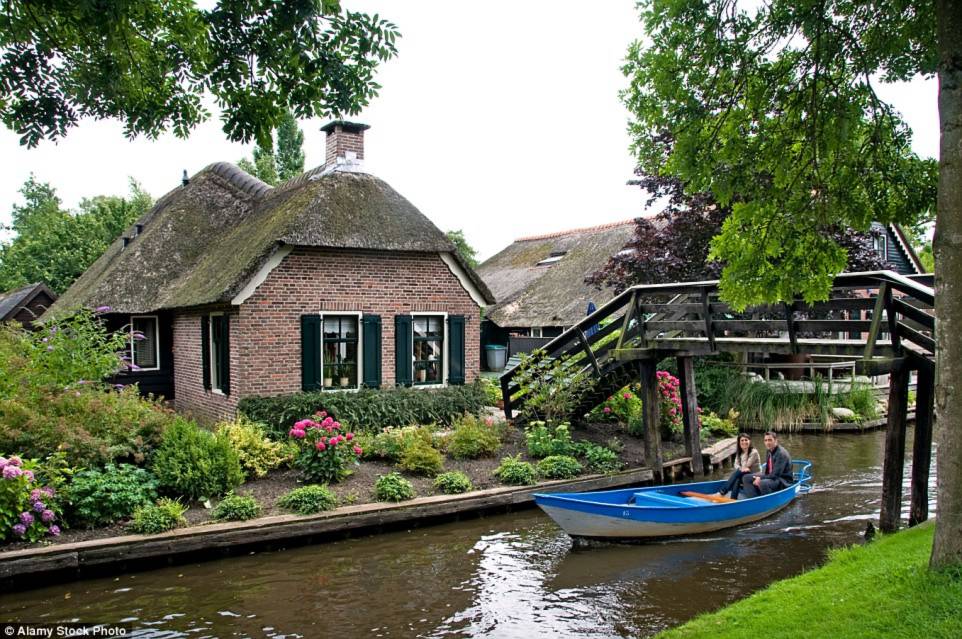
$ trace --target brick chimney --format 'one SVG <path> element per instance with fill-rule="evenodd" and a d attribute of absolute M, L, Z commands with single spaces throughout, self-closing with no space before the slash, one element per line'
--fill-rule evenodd
<path fill-rule="evenodd" d="M 326 151 L 325 166 L 332 166 L 336 164 L 351 164 L 363 159 L 364 155 L 364 131 L 368 129 L 370 125 L 339 120 L 335 120 L 320 129 L 326 133 Z"/>

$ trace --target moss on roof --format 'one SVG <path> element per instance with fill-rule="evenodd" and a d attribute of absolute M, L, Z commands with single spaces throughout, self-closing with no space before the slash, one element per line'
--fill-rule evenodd
<path fill-rule="evenodd" d="M 633 237 L 635 226 L 632 222 L 619 225 L 607 225 L 594 229 L 583 229 L 555 236 L 516 241 L 478 267 L 478 273 L 494 294 L 497 303 L 486 310 L 486 317 L 503 327 L 556 326 L 568 326 L 584 318 L 588 302 L 592 301 L 599 307 L 613 297 L 612 289 L 598 290 L 584 282 L 586 277 L 603 267 L 609 258 L 623 248 Z M 565 254 L 560 260 L 549 265 L 537 266 L 540 261 L 562 250 Z"/>
<path fill-rule="evenodd" d="M 384 182 L 371 175 L 358 172 L 313 170 L 274 189 L 225 162 L 208 166 L 184 185 L 164 196 L 137 223 L 145 228 L 124 247 L 120 237 L 55 304 L 53 311 L 80 306 L 109 306 L 117 313 L 138 313 L 230 301 L 281 245 L 399 251 L 456 252 L 449 239 L 420 212 Z M 494 300 L 476 273 L 466 270 L 485 295 Z"/>

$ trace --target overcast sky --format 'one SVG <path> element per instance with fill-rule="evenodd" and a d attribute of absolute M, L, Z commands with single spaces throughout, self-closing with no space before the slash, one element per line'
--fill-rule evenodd
<path fill-rule="evenodd" d="M 484 259 L 517 237 L 627 219 L 643 214 L 643 199 L 636 187 L 625 186 L 633 167 L 626 130 L 628 115 L 616 96 L 626 81 L 619 70 L 629 43 L 641 35 L 633 0 L 609 0 L 593 3 L 540 0 L 483 2 L 342 0 L 347 8 L 380 14 L 396 23 L 402 34 L 397 57 L 379 68 L 380 94 L 357 119 L 373 126 L 366 134 L 366 166 L 411 201 L 443 230 L 462 229 Z M 195 130 L 188 141 L 165 136 L 157 140 L 125 140 L 119 123 L 85 121 L 58 144 L 44 143 L 32 151 L 19 146 L 16 134 L 0 128 L 0 223 L 8 223 L 11 206 L 20 199 L 17 191 L 31 172 L 54 186 L 67 207 L 73 207 L 85 196 L 126 193 L 128 176 L 136 178 L 156 198 L 178 185 L 184 168 L 192 175 L 213 161 L 235 161 L 251 152 L 251 147 L 227 142 L 216 118 Z M 906 85 L 881 87 L 882 97 L 895 103 L 915 131 L 915 151 L 923 156 L 938 156 L 937 88 L 934 79 Z M 323 120 L 303 121 L 307 169 L 323 163 Z"/>

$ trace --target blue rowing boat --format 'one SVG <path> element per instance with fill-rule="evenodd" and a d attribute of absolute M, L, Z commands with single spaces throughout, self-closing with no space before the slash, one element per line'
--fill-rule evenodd
<path fill-rule="evenodd" d="M 702 497 L 685 496 L 681 493 L 693 493 L 706 496 L 716 492 L 725 484 L 724 480 L 674 485 L 575 493 L 539 493 L 534 495 L 537 505 L 572 537 L 593 539 L 622 540 L 668 537 L 706 533 L 763 519 L 786 507 L 798 495 L 811 491 L 811 461 L 793 460 L 795 482 L 782 490 L 758 497 L 733 500 L 721 503 Z"/>

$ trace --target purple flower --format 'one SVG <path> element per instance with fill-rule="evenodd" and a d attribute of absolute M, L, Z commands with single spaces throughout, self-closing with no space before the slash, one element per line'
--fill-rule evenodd
<path fill-rule="evenodd" d="M 127 387 L 123 384 L 115 384 L 114 387 L 117 390 L 122 390 Z"/>
<path fill-rule="evenodd" d="M 6 467 L 9 463 L 9 461 L 4 457 L 0 456 L 0 469 L 2 469 Z"/>
<path fill-rule="evenodd" d="M 24 525 L 28 526 L 34 523 L 35 519 L 32 513 L 24 511 L 20 515 L 20 520 Z"/>
<path fill-rule="evenodd" d="M 48 533 L 53 536 L 58 536 L 61 534 L 61 530 L 58 525 L 53 525 L 48 528 Z"/>
<path fill-rule="evenodd" d="M 43 495 L 42 491 L 39 489 L 33 489 L 30 494 L 30 500 L 37 501 L 42 499 Z"/>
<path fill-rule="evenodd" d="M 128 365 L 129 370 L 134 371 L 138 371 L 142 368 L 135 364 L 132 363 Z"/>
<path fill-rule="evenodd" d="M 53 488 L 49 487 L 45 487 L 41 489 L 42 493 L 49 498 L 49 497 L 53 497 L 55 495 L 55 491 Z"/>
<path fill-rule="evenodd" d="M 112 307 L 105 305 L 101 306 L 99 306 L 95 308 L 95 313 L 105 313 L 110 311 Z"/>
<path fill-rule="evenodd" d="M 46 505 L 41 501 L 35 501 L 32 508 L 34 512 L 41 513 L 46 509 Z"/>
<path fill-rule="evenodd" d="M 17 524 L 12 527 L 12 532 L 16 535 L 22 537 L 26 532 L 26 527 L 22 524 Z"/>
<path fill-rule="evenodd" d="M 52 352 L 54 350 L 54 346 L 52 345 L 48 345 L 46 349 L 48 352 Z"/>
<path fill-rule="evenodd" d="M 35 477 L 33 472 L 29 470 L 23 470 L 22 473 L 28 480 L 33 481 Z"/>
<path fill-rule="evenodd" d="M 55 514 L 52 510 L 46 509 L 41 514 L 41 519 L 44 523 L 48 523 L 52 521 L 56 518 Z"/>
<path fill-rule="evenodd" d="M 9 463 L 15 466 L 19 467 L 22 465 L 22 461 L 20 457 L 19 457 L 15 455 L 9 458 Z"/>
<path fill-rule="evenodd" d="M 21 469 L 13 465 L 8 464 L 3 468 L 2 473 L 3 479 L 7 480 L 12 479 L 19 477 L 22 473 Z"/>

